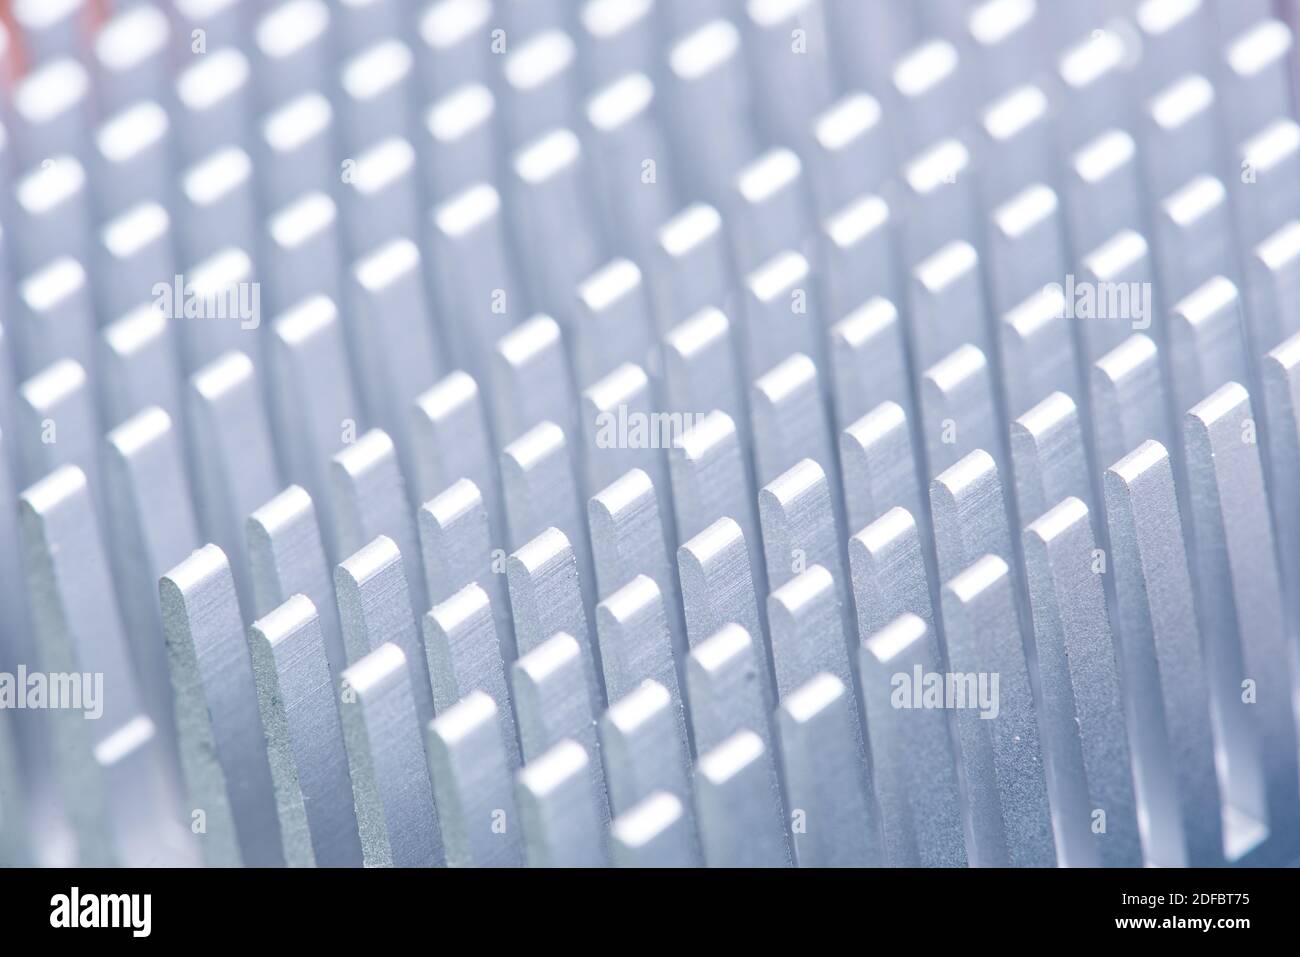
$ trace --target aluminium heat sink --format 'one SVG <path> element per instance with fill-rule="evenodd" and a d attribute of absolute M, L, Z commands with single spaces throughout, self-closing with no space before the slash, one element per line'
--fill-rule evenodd
<path fill-rule="evenodd" d="M 0 10 L 0 864 L 332 866 L 1186 866 L 1287 863 L 1300 857 L 1300 81 L 1298 0 L 13 0 Z"/>

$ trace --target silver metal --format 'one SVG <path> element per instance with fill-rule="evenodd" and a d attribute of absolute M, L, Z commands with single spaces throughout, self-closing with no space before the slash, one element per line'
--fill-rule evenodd
<path fill-rule="evenodd" d="M 116 317 L 138 306 L 156 299 L 156 283 L 169 283 L 177 272 L 172 249 L 171 222 L 166 210 L 156 202 L 146 202 L 129 208 L 101 227 L 95 249 L 96 265 L 97 305 L 100 316 Z"/>
<path fill-rule="evenodd" d="M 422 259 L 418 247 L 407 239 L 397 239 L 384 245 L 353 265 L 349 291 L 351 310 L 345 310 L 349 343 L 363 404 L 371 420 L 393 437 L 402 458 L 404 473 L 413 479 L 418 473 L 412 463 L 412 404 L 438 379 L 443 366 L 426 297 Z"/>
<path fill-rule="evenodd" d="M 1268 424 L 1264 461 L 1270 489 L 1285 489 L 1294 480 L 1300 467 L 1300 410 L 1297 406 L 1297 365 L 1300 361 L 1300 337 L 1293 335 L 1263 356 L 1260 365 L 1262 401 Z M 1295 501 L 1280 495 L 1272 501 L 1280 570 L 1284 583 L 1293 580 L 1300 566 L 1300 512 Z M 1289 630 L 1294 635 L 1300 625 L 1296 597 L 1289 588 L 1284 588 Z"/>
<path fill-rule="evenodd" d="M 1225 837 L 1219 787 L 1215 773 L 1215 742 L 1211 727 L 1210 693 L 1169 456 L 1163 445 L 1149 439 L 1105 471 L 1104 486 L 1117 601 L 1117 632 L 1121 644 L 1126 700 L 1132 719 L 1136 782 L 1147 828 L 1143 836 L 1149 860 L 1170 863 L 1209 864 L 1225 860 Z"/>
<path fill-rule="evenodd" d="M 890 164 L 892 150 L 880 103 L 868 93 L 858 90 L 849 92 L 814 117 L 806 149 L 806 159 L 810 172 L 810 184 L 818 213 L 828 217 L 862 194 L 878 189 L 891 173 Z"/>
<path fill-rule="evenodd" d="M 171 39 L 169 22 L 165 14 L 155 6 L 142 3 L 121 10 L 105 22 L 95 38 L 93 51 L 102 101 L 111 107 L 123 107 L 137 101 L 157 97 L 165 87 L 168 68 L 168 45 Z"/>
<path fill-rule="evenodd" d="M 1049 48 L 1040 40 L 1042 27 L 1038 17 L 1039 7 L 1031 0 L 987 0 L 971 8 L 966 23 L 966 29 L 973 43 L 973 60 L 987 95 L 996 95 L 1016 86 L 1018 82 L 1033 78 L 1048 66 Z"/>
<path fill-rule="evenodd" d="M 844 569 L 831 500 L 831 491 L 825 472 L 812 459 L 803 459 L 760 490 L 759 506 L 768 581 L 773 588 L 783 585 L 811 566 L 819 564 L 836 576 L 842 602 L 844 597 Z"/>
<path fill-rule="evenodd" d="M 884 862 L 879 820 L 873 807 L 871 779 L 854 739 L 858 722 L 853 691 L 832 675 L 822 672 L 785 696 L 778 711 L 782 765 L 793 827 L 795 861 L 802 867 L 846 867 L 878 865 Z"/>
<path fill-rule="evenodd" d="M 749 563 L 756 595 L 766 595 L 767 585 L 755 498 L 734 422 L 724 412 L 712 411 L 676 440 L 669 454 L 670 470 L 679 541 L 686 542 L 721 518 L 730 518 L 739 528 L 749 552 Z"/>
<path fill-rule="evenodd" d="M 1240 144 L 1234 156 L 1240 171 L 1233 184 L 1238 238 L 1247 248 L 1261 241 L 1290 219 L 1300 192 L 1300 125 L 1288 118 L 1277 120 Z"/>
<path fill-rule="evenodd" d="M 1300 220 L 1291 220 L 1255 247 L 1246 262 L 1246 292 L 1248 299 L 1246 314 L 1253 357 L 1276 347 L 1300 330 L 1300 318 L 1287 291 L 1300 279 Z"/>
<path fill-rule="evenodd" d="M 22 31 L 26 43 L 27 55 L 38 63 L 60 56 L 75 56 L 80 52 L 79 19 L 86 14 L 84 0 L 18 0 L 13 5 L 12 15 L 16 26 Z"/>
<path fill-rule="evenodd" d="M 722 311 L 713 307 L 704 307 L 666 332 L 662 340 L 663 390 L 666 404 L 671 411 L 696 418 L 683 418 L 683 422 L 697 421 L 708 410 L 718 410 L 730 417 L 733 423 L 747 421 L 747 416 L 740 388 L 731 323 Z"/>
<path fill-rule="evenodd" d="M 224 146 L 199 156 L 183 173 L 177 211 L 179 248 L 181 261 L 188 264 L 199 263 L 229 246 L 253 250 L 257 236 L 256 199 L 253 181 L 253 165 L 250 157 L 241 147 Z"/>
<path fill-rule="evenodd" d="M 1080 320 L 1076 323 L 1080 351 L 1085 362 L 1094 362 L 1113 349 L 1132 333 L 1150 328 L 1159 306 L 1152 303 L 1150 292 L 1154 285 L 1154 267 L 1146 240 L 1136 231 L 1122 230 L 1083 257 L 1077 281 L 1072 288 L 1067 278 L 1065 291 L 1067 316 Z M 1158 336 L 1166 324 L 1162 323 L 1156 327 Z M 1115 293 L 1112 304 L 1111 291 Z"/>
<path fill-rule="evenodd" d="M 863 642 L 904 614 L 916 615 L 928 630 L 935 626 L 927 568 L 916 521 L 906 509 L 894 506 L 850 538 L 848 546 L 856 617 L 856 633 Z M 931 657 L 937 662 L 941 656 L 937 640 L 931 636 Z"/>
<path fill-rule="evenodd" d="M 471 583 L 435 606 L 423 618 L 424 641 L 435 711 L 439 716 L 452 709 L 464 698 L 481 691 L 502 704 L 499 718 L 494 714 L 492 721 L 495 732 L 503 738 L 505 762 L 510 771 L 517 770 L 522 763 L 513 713 L 510 708 L 504 661 L 493 619 L 495 610 L 486 592 L 476 584 Z"/>
<path fill-rule="evenodd" d="M 893 67 L 890 113 L 898 118 L 899 128 L 894 132 L 900 151 L 910 154 L 925 148 L 957 128 L 967 108 L 967 93 L 957 49 L 945 39 L 933 38 L 908 51 L 896 61 Z"/>
<path fill-rule="evenodd" d="M 478 488 L 467 479 L 460 479 L 423 505 L 418 514 L 419 534 L 430 601 L 434 604 L 444 601 L 469 584 L 476 583 L 490 600 L 495 633 L 507 660 L 515 657 L 514 627 L 505 580 L 505 552 L 494 545 L 490 535 L 490 518 Z"/>
<path fill-rule="evenodd" d="M 343 167 L 342 207 L 349 249 L 358 256 L 369 256 L 400 240 L 420 242 L 420 184 L 415 149 L 406 138 L 389 135 L 358 152 L 351 164 Z"/>
<path fill-rule="evenodd" d="M 63 358 L 19 386 L 15 421 L 22 452 L 22 474 L 27 481 L 36 481 L 63 464 L 77 465 L 85 475 L 97 509 L 102 503 L 97 426 L 91 387 L 80 364 Z"/>
<path fill-rule="evenodd" d="M 580 744 L 566 738 L 523 768 L 516 779 L 516 796 L 527 864 L 531 867 L 602 867 L 606 865 L 606 853 L 589 766 L 592 760 Z"/>
<path fill-rule="evenodd" d="M 177 727 L 158 594 L 158 579 L 202 544 L 186 478 L 181 443 L 168 414 L 156 407 L 147 408 L 106 434 L 103 447 L 105 518 L 112 547 L 123 622 L 129 642 L 140 691 L 159 742 L 170 760 L 175 760 Z"/>
<path fill-rule="evenodd" d="M 598 604 L 596 612 L 596 625 L 607 698 L 613 707 L 648 682 L 653 682 L 667 694 L 672 725 L 683 760 L 691 753 L 679 671 L 684 673 L 684 661 L 680 667 L 667 625 L 663 596 L 654 581 L 647 576 L 639 575 Z M 616 802 L 615 811 L 628 807 L 644 794 L 628 801 Z"/>
<path fill-rule="evenodd" d="M 987 354 L 991 340 L 977 250 L 969 242 L 956 241 L 945 244 L 911 269 L 910 307 L 911 313 L 911 343 L 915 363 L 923 369 L 941 361 L 964 344 L 972 344 Z"/>
<path fill-rule="evenodd" d="M 444 850 L 421 732 L 411 692 L 408 662 L 398 645 L 386 641 L 344 670 L 340 679 L 341 715 L 365 867 L 436 867 L 444 863 Z"/>
<path fill-rule="evenodd" d="M 591 713 L 596 716 L 603 710 L 606 700 L 599 649 L 584 611 L 577 569 L 572 548 L 563 533 L 554 527 L 550 527 L 509 556 L 507 563 L 507 578 L 514 621 L 518 655 L 523 656 L 541 645 L 557 632 L 566 632 L 575 639 L 583 650 L 583 666 Z"/>
<path fill-rule="evenodd" d="M 654 0 L 633 0 L 627 3 L 616 0 L 591 0 L 583 3 L 578 15 L 580 60 L 590 85 L 595 86 L 610 81 L 630 70 L 645 72 L 656 65 L 658 25 Z"/>
<path fill-rule="evenodd" d="M 178 325 L 182 369 L 192 375 L 232 351 L 243 352 L 258 370 L 262 368 L 262 337 L 256 333 L 261 324 L 260 295 L 252 260 L 246 250 L 236 247 L 227 247 L 202 262 L 189 267 L 179 283 L 174 279 L 170 291 L 160 290 L 159 307 L 167 319 L 182 320 Z"/>
<path fill-rule="evenodd" d="M 481 83 L 462 83 L 431 102 L 422 116 L 417 146 L 422 153 L 425 194 L 436 203 L 450 202 L 451 198 L 477 186 L 492 190 L 490 183 L 496 178 L 500 146 L 497 128 L 497 102 L 489 89 Z"/>
<path fill-rule="evenodd" d="M 1253 134 L 1276 117 L 1287 115 L 1294 109 L 1292 68 L 1289 62 L 1294 44 L 1291 30 L 1284 22 L 1269 19 L 1260 21 L 1234 37 L 1223 52 L 1224 69 L 1218 79 L 1224 94 L 1224 119 L 1232 141 L 1238 142 Z"/>
<path fill-rule="evenodd" d="M 1010 441 L 1014 471 L 1017 507 L 1022 525 L 1028 525 L 1067 497 L 1077 497 L 1087 508 L 1092 499 L 1092 486 L 1078 409 L 1073 400 L 1063 392 L 1055 392 L 1014 420 L 1010 427 Z"/>
<path fill-rule="evenodd" d="M 286 476 L 307 488 L 315 501 L 326 502 L 330 493 L 330 457 L 341 448 L 350 429 L 354 433 L 361 416 L 360 405 L 353 390 L 344 335 L 336 303 L 321 294 L 304 300 L 276 318 L 270 326 L 270 375 L 273 385 L 275 429 L 286 465 Z M 341 556 L 333 524 L 327 523 L 323 530 L 329 555 Z"/>
<path fill-rule="evenodd" d="M 677 554 L 689 643 L 695 648 L 731 622 L 741 626 L 754 636 L 760 661 L 761 691 L 769 714 L 776 700 L 770 649 L 764 639 L 766 619 L 756 599 L 745 540 L 739 526 L 730 518 L 722 518 L 682 546 Z"/>
<path fill-rule="evenodd" d="M 775 773 L 772 755 L 759 736 L 751 730 L 740 730 L 700 757 L 695 766 L 695 803 L 704 860 L 708 867 L 788 867 L 792 861 L 779 795 L 770 785 Z"/>
<path fill-rule="evenodd" d="M 815 250 L 820 259 L 822 305 L 825 321 L 846 317 L 876 297 L 895 303 L 902 303 L 902 285 L 895 226 L 890 206 L 880 195 L 867 193 L 859 196 L 825 218 L 816 239 Z"/>
<path fill-rule="evenodd" d="M 416 526 L 408 503 L 406 489 L 392 440 L 380 429 L 371 429 L 330 459 L 330 492 L 339 557 L 351 555 L 370 544 L 377 536 L 385 536 L 393 542 L 403 560 L 405 580 L 414 617 L 412 622 L 418 629 L 418 619 L 429 605 Z"/>
<path fill-rule="evenodd" d="M 97 206 L 102 216 L 113 216 L 141 202 L 157 201 L 170 196 L 172 129 L 168 114 L 156 100 L 143 100 L 106 118 L 96 130 L 91 170 L 95 186 Z"/>
<path fill-rule="evenodd" d="M 494 453 L 478 383 L 465 372 L 457 370 L 440 380 L 417 398 L 412 413 L 412 434 L 417 470 L 414 480 L 418 500 L 426 504 L 461 480 L 472 482 L 480 495 L 489 527 L 489 547 L 504 547 L 506 539 L 502 498 Z M 435 590 L 426 549 L 426 571 L 431 577 L 431 597 Z M 453 588 L 449 584 L 444 586 L 442 598 Z"/>
<path fill-rule="evenodd" d="M 230 566 L 220 547 L 207 544 L 161 577 L 159 590 L 177 718 L 181 756 L 192 822 L 204 824 L 199 842 L 205 862 L 211 866 L 282 866 L 285 862 L 264 730 L 258 709 L 255 682 Z"/>
<path fill-rule="evenodd" d="M 577 284 L 573 328 L 573 347 L 576 359 L 575 371 L 579 388 L 588 387 L 628 364 L 644 362 L 651 350 L 649 306 L 643 290 L 640 270 L 630 259 L 618 258 L 600 267 Z"/>
<path fill-rule="evenodd" d="M 577 112 L 578 88 L 576 44 L 566 31 L 558 29 L 545 29 L 527 37 L 520 37 L 520 42 L 509 47 L 502 65 L 502 86 L 505 111 L 505 129 L 511 142 L 517 144 L 526 143 L 554 128 L 571 127 Z"/>
<path fill-rule="evenodd" d="M 363 153 L 389 137 L 407 137 L 414 125 L 414 57 L 409 47 L 390 33 L 363 47 L 358 46 L 340 66 L 338 99 L 343 148 L 354 154 Z"/>
<path fill-rule="evenodd" d="M 1141 231 L 1144 207 L 1138 165 L 1136 144 L 1132 136 L 1122 129 L 1111 128 L 1101 133 L 1094 139 L 1082 145 L 1071 157 L 1063 193 L 1070 230 L 1071 245 L 1077 251 L 1092 251 L 1115 234 L 1124 230 Z"/>
<path fill-rule="evenodd" d="M 1174 409 L 1179 418 L 1192 406 L 1229 381 L 1250 382 L 1241 304 L 1236 286 L 1224 276 L 1214 276 L 1172 307 L 1169 324 L 1169 360 L 1172 372 Z"/>
<path fill-rule="evenodd" d="M 273 311 L 288 311 L 312 295 L 322 295 L 337 304 L 343 300 L 343 268 L 338 210 L 334 200 L 323 191 L 304 192 L 268 218 L 263 236 L 263 251 L 268 263 L 267 277 L 269 297 Z"/>
<path fill-rule="evenodd" d="M 929 474 L 933 476 L 950 467 L 972 452 L 981 450 L 999 461 L 1002 457 L 1002 437 L 993 388 L 992 372 L 982 351 L 969 343 L 961 346 L 926 370 L 921 377 L 920 390 L 922 422 Z"/>
<path fill-rule="evenodd" d="M 669 122 L 686 165 L 698 178 L 698 192 L 711 202 L 719 202 L 726 195 L 738 170 L 757 153 L 757 137 L 750 120 L 751 93 L 745 69 L 740 33 L 731 21 L 719 17 L 695 26 L 691 32 L 678 36 L 668 51 Z"/>
<path fill-rule="evenodd" d="M 28 276 L 18 287 L 19 299 L 16 320 L 12 325 L 17 348 L 17 367 L 20 375 L 33 376 L 60 360 L 76 361 L 88 376 L 93 374 L 95 323 L 91 295 L 85 270 L 78 261 L 65 256 L 52 261 L 44 268 Z"/>
<path fill-rule="evenodd" d="M 715 208 L 704 203 L 694 203 L 679 211 L 658 228 L 652 248 L 643 267 L 647 272 L 657 329 L 661 335 L 682 320 L 707 307 L 727 309 L 733 296 L 730 256 L 721 216 Z"/>
<path fill-rule="evenodd" d="M 85 157 L 89 128 L 90 96 L 90 77 L 82 65 L 70 56 L 60 56 L 38 65 L 27 73 L 12 90 L 12 109 L 20 167 L 26 169 L 38 166 L 47 158 L 66 153 L 81 159 Z"/>
<path fill-rule="evenodd" d="M 1208 4 L 1183 0 L 1148 0 L 1136 8 L 1134 19 L 1142 49 L 1141 73 L 1143 82 L 1153 89 L 1163 86 L 1189 70 L 1195 68 L 1210 58 L 1214 31 L 1213 14 Z"/>
<path fill-rule="evenodd" d="M 825 568 L 815 565 L 794 579 L 772 592 L 767 601 L 778 694 L 781 701 L 821 671 L 838 678 L 848 689 L 854 687 L 856 662 L 851 659 L 845 633 L 836 582 Z M 854 716 L 854 742 L 863 763 L 867 760 L 860 718 L 855 709 Z"/>
<path fill-rule="evenodd" d="M 596 89 L 587 101 L 585 111 L 587 140 L 591 151 L 604 224 L 615 248 L 642 263 L 654 252 L 657 229 L 672 218 L 679 205 L 679 184 L 665 133 L 656 121 L 657 103 L 655 86 L 649 74 L 629 71 L 607 85 Z M 583 11 L 599 5 L 631 12 L 637 5 L 649 10 L 650 0 L 620 4 L 606 0 L 594 0 Z M 618 71 L 626 70 L 630 64 L 619 64 Z"/>
<path fill-rule="evenodd" d="M 1216 275 L 1236 277 L 1238 273 L 1233 236 L 1233 222 L 1226 189 L 1218 179 L 1203 175 L 1191 180 L 1161 203 L 1156 225 L 1157 253 L 1164 301 L 1176 302 Z"/>
<path fill-rule="evenodd" d="M 808 115 L 821 111 L 832 99 L 834 83 L 822 0 L 750 0 L 740 18 L 757 99 L 764 104 L 759 118 L 769 138 L 802 146 L 810 137 Z"/>
<path fill-rule="evenodd" d="M 593 613 L 596 597 L 596 584 L 588 529 L 564 432 L 555 423 L 543 422 L 506 446 L 501 452 L 501 468 L 511 543 L 519 549 L 550 527 L 558 528 L 572 548 L 577 568 L 583 610 L 590 621 Z"/>
<path fill-rule="evenodd" d="M 1148 439 L 1163 443 L 1169 442 L 1170 431 L 1158 352 L 1155 343 L 1143 333 L 1135 333 L 1092 364 L 1090 372 L 1090 394 L 1093 423 L 1093 437 L 1097 464 L 1103 468 L 1108 467 Z"/>
<path fill-rule="evenodd" d="M 418 724 L 422 729 L 435 714 L 427 659 L 417 620 L 412 613 L 407 581 L 403 573 L 402 557 L 392 539 L 380 535 L 335 567 L 334 576 L 341 628 L 349 665 L 354 665 L 385 643 L 391 643 L 401 651 L 410 671 L 408 693 L 413 701 Z"/>
<path fill-rule="evenodd" d="M 778 147 L 760 154 L 737 172 L 732 193 L 726 206 L 727 218 L 731 226 L 731 241 L 734 261 L 741 274 L 748 274 L 785 250 L 802 248 L 811 232 L 802 164 L 797 154 L 789 148 Z"/>
<path fill-rule="evenodd" d="M 757 481 L 761 486 L 770 483 L 804 459 L 810 459 L 821 468 L 832 488 L 839 488 L 835 446 L 815 362 L 807 354 L 795 353 L 756 380 L 751 395 L 751 411 L 754 429 L 754 453 Z M 834 495 L 834 513 L 838 519 L 843 519 L 839 495 Z"/>
<path fill-rule="evenodd" d="M 571 391 L 569 367 L 558 323 L 549 316 L 539 314 L 532 317 L 505 335 L 497 342 L 492 359 L 492 400 L 489 404 L 494 414 L 495 434 L 498 444 L 504 446 L 543 421 L 550 421 L 560 426 L 568 437 L 576 434 L 577 410 Z"/>
<path fill-rule="evenodd" d="M 605 780 L 601 765 L 596 725 L 597 711 L 593 710 L 589 683 L 586 673 L 589 661 L 578 641 L 568 633 L 559 632 L 523 655 L 511 665 L 510 677 L 526 771 L 529 764 L 563 741 L 572 740 L 578 743 L 591 758 L 587 768 L 598 815 L 603 825 L 609 823 L 610 811 Z"/>
<path fill-rule="evenodd" d="M 665 791 L 655 791 L 633 807 L 617 817 L 611 824 L 610 851 L 614 866 L 641 868 L 673 868 L 697 866 L 699 850 L 683 801 Z"/>
<path fill-rule="evenodd" d="M 330 675 L 334 680 L 348 663 L 337 607 L 332 576 L 323 546 L 316 508 L 309 494 L 301 486 L 291 485 L 249 514 L 246 524 L 246 534 L 253 595 L 251 609 L 253 618 L 263 618 L 298 593 L 313 602 Z"/>
<path fill-rule="evenodd" d="M 950 138 L 941 141 L 909 160 L 902 168 L 902 200 L 898 210 L 901 220 L 901 262 L 909 270 L 950 242 L 961 239 L 975 246 L 981 241 L 983 228 L 969 150 L 958 139 Z"/>
<path fill-rule="evenodd" d="M 687 696 L 690 703 L 690 721 L 697 753 L 702 755 L 720 745 L 739 731 L 748 730 L 756 734 L 770 753 L 775 739 L 774 697 L 771 691 L 771 669 L 761 637 L 755 638 L 740 625 L 729 623 L 695 646 L 687 659 Z M 779 804 L 782 799 L 775 769 L 771 768 L 770 788 Z"/>
<path fill-rule="evenodd" d="M 277 207 L 309 192 L 322 192 L 328 195 L 338 182 L 339 170 L 335 163 L 333 151 L 333 108 L 326 97 L 316 92 L 306 92 L 263 116 L 257 143 L 258 168 L 262 191 L 269 206 Z"/>
<path fill-rule="evenodd" d="M 930 498 L 940 582 L 945 584 L 985 553 L 993 554 L 1013 568 L 1014 557 L 999 468 L 988 453 L 977 449 L 936 477 L 930 484 Z"/>
<path fill-rule="evenodd" d="M 1169 195 L 1199 174 L 1215 175 L 1223 161 L 1217 141 L 1218 122 L 1215 86 L 1203 75 L 1194 72 L 1186 74 L 1167 85 L 1148 101 L 1142 119 L 1141 152 L 1149 195 L 1157 198 Z"/>
<path fill-rule="evenodd" d="M 1025 658 L 1011 570 L 1004 560 L 987 554 L 951 577 L 942 588 L 943 619 L 949 667 L 966 689 L 965 707 L 956 709 L 955 726 L 966 791 L 970 860 L 971 866 L 1057 866 L 1058 854 L 1054 841 L 1039 729 Z M 973 682 L 978 699 L 973 708 L 969 693 Z M 991 696 L 993 676 L 998 675 L 998 691 Z"/>
<path fill-rule="evenodd" d="M 681 725 L 679 702 L 675 704 L 671 693 L 657 681 L 647 680 L 610 706 L 597 725 L 612 811 L 616 815 L 632 810 L 636 804 L 657 790 L 665 790 L 684 802 L 691 799 L 690 756 Z"/>
<path fill-rule="evenodd" d="M 256 52 L 259 94 L 264 110 L 274 108 L 308 90 L 325 88 L 332 57 L 330 29 L 331 23 L 330 10 L 322 0 L 286 0 L 264 13 L 256 22 L 253 39 Z"/>
<path fill-rule="evenodd" d="M 338 44 L 338 53 L 343 56 L 353 56 L 370 45 L 382 40 L 402 33 L 405 26 L 402 5 L 392 0 L 341 0 L 331 5 L 337 20 L 334 31 Z"/>
<path fill-rule="evenodd" d="M 982 160 L 981 190 L 988 208 L 995 208 L 1019 193 L 1026 183 L 1042 183 L 1055 188 L 1057 174 L 1055 117 L 1048 96 L 1040 85 L 1027 83 L 1016 87 L 987 105 L 981 112 L 976 130 L 976 153 Z"/>
<path fill-rule="evenodd" d="M 258 708 L 265 734 L 286 865 L 292 866 L 361 866 L 362 854 L 336 690 L 314 604 L 298 593 L 270 613 L 251 624 L 248 641 L 257 693 Z"/>
<path fill-rule="evenodd" d="M 744 322 L 740 327 L 745 379 L 753 380 L 766 374 L 794 354 L 816 357 L 821 356 L 822 328 L 818 315 L 811 267 L 806 257 L 796 251 L 788 250 L 777 254 L 745 276 Z"/>
<path fill-rule="evenodd" d="M 249 6 L 244 0 L 174 0 L 172 7 L 178 24 L 177 33 L 187 39 L 191 38 L 191 30 L 202 29 L 212 49 L 227 44 L 244 41 L 244 25 Z"/>
<path fill-rule="evenodd" d="M 476 182 L 449 196 L 430 212 L 427 228 L 431 261 L 436 274 L 439 316 L 458 319 L 455 329 L 458 335 L 446 335 L 453 359 L 486 386 L 490 372 L 494 345 L 512 329 L 525 303 L 512 248 L 507 238 L 500 194 L 486 182 Z M 477 163 L 473 172 L 480 176 L 483 170 Z"/>
<path fill-rule="evenodd" d="M 625 363 L 582 392 L 581 401 L 585 483 L 590 495 L 620 480 L 629 470 L 642 470 L 650 480 L 660 515 L 666 517 L 674 514 L 666 453 L 675 439 L 686 431 L 697 418 L 684 414 L 679 417 L 656 415 L 659 406 L 646 373 L 640 366 Z M 662 532 L 671 544 L 675 540 L 675 529 L 668 523 Z"/>
<path fill-rule="evenodd" d="M 1059 391 L 1074 400 L 1080 396 L 1075 349 L 1065 310 L 1065 302 L 1059 285 L 1050 285 L 1003 315 L 999 324 L 1001 356 L 1001 373 L 1005 406 L 1010 414 L 1020 415 L 1043 401 L 1051 394 Z"/>
<path fill-rule="evenodd" d="M 1068 497 L 1027 526 L 1022 537 L 1040 683 L 1040 721 L 1061 860 L 1066 865 L 1140 866 L 1143 861 L 1138 815 L 1116 653 L 1088 507 L 1079 498 Z"/>
<path fill-rule="evenodd" d="M 1132 63 L 1126 39 L 1114 26 L 1095 29 L 1085 37 L 1081 34 L 1071 39 L 1078 40 L 1060 54 L 1053 79 L 1060 114 L 1071 119 L 1059 126 L 1063 149 L 1073 151 L 1098 136 L 1108 127 L 1118 125 L 1122 130 L 1131 127 L 1129 115 L 1135 109 L 1128 92 Z"/>
<path fill-rule="evenodd" d="M 554 128 L 525 145 L 513 156 L 511 194 L 522 263 L 532 301 L 566 324 L 573 311 L 573 290 L 605 260 L 594 198 L 587 189 L 588 174 L 581 143 L 569 128 Z"/>
<path fill-rule="evenodd" d="M 514 729 L 504 730 L 497 717 L 503 712 L 489 695 L 476 689 L 438 716 L 428 727 L 427 752 L 448 867 L 518 867 L 522 861 L 517 819 L 508 753 Z M 503 704 L 506 716 L 510 710 Z"/>
<path fill-rule="evenodd" d="M 251 360 L 242 353 L 230 352 L 193 374 L 186 390 L 187 436 L 195 481 L 195 500 L 204 537 L 220 546 L 228 558 L 243 607 L 251 607 L 252 589 L 249 573 L 245 520 L 250 513 L 273 497 L 281 487 L 261 398 L 261 390 Z"/>
<path fill-rule="evenodd" d="M 904 329 L 895 306 L 883 298 L 873 297 L 832 326 L 829 331 L 829 353 L 835 421 L 840 429 L 846 429 L 884 402 L 895 403 L 903 409 L 911 408 L 911 389 Z"/>
<path fill-rule="evenodd" d="M 894 703 L 899 674 L 916 683 L 919 675 L 939 673 L 941 662 L 931 624 L 907 612 L 874 633 L 865 632 L 858 654 L 861 692 L 872 759 L 872 774 L 883 836 L 883 861 L 891 866 L 965 866 L 967 862 L 956 758 L 946 715 L 942 709 L 899 709 Z"/>
<path fill-rule="evenodd" d="M 1205 637 L 1204 651 L 1211 676 L 1211 696 L 1218 699 L 1224 731 L 1225 776 L 1245 794 L 1258 773 L 1263 806 L 1243 803 L 1235 805 L 1273 833 L 1289 831 L 1300 816 L 1300 772 L 1297 768 L 1296 717 L 1297 659 L 1285 618 L 1280 576 L 1250 396 L 1239 382 L 1228 382 L 1190 409 L 1182 421 L 1196 560 L 1193 567 Z"/>
<path fill-rule="evenodd" d="M 39 650 L 34 663 L 56 675 L 78 674 L 86 684 L 80 694 L 51 713 L 52 762 L 64 806 L 76 840 L 78 860 L 86 865 L 140 865 L 161 857 L 168 844 L 178 843 L 176 810 L 167 763 L 171 754 L 153 735 L 146 713 L 151 700 L 142 696 L 121 621 L 106 554 L 85 475 L 74 466 L 63 466 L 19 494 L 17 504 L 33 633 Z M 126 774 L 116 775 L 105 756 L 125 749 L 137 751 Z"/>
<path fill-rule="evenodd" d="M 903 407 L 892 401 L 882 403 L 841 431 L 839 449 L 841 466 L 843 470 L 848 528 L 859 530 L 892 507 L 902 506 L 921 522 L 925 522 L 924 501 L 917 460 L 913 454 L 912 436 Z"/>
<path fill-rule="evenodd" d="M 645 472 L 634 468 L 588 501 L 588 515 L 599 596 L 604 600 L 638 576 L 645 576 L 654 583 L 662 598 L 672 654 L 680 664 L 687 650 L 686 633 L 676 576 L 673 572 L 671 547 L 665 540 L 665 530 L 655 497 L 655 489 Z"/>

